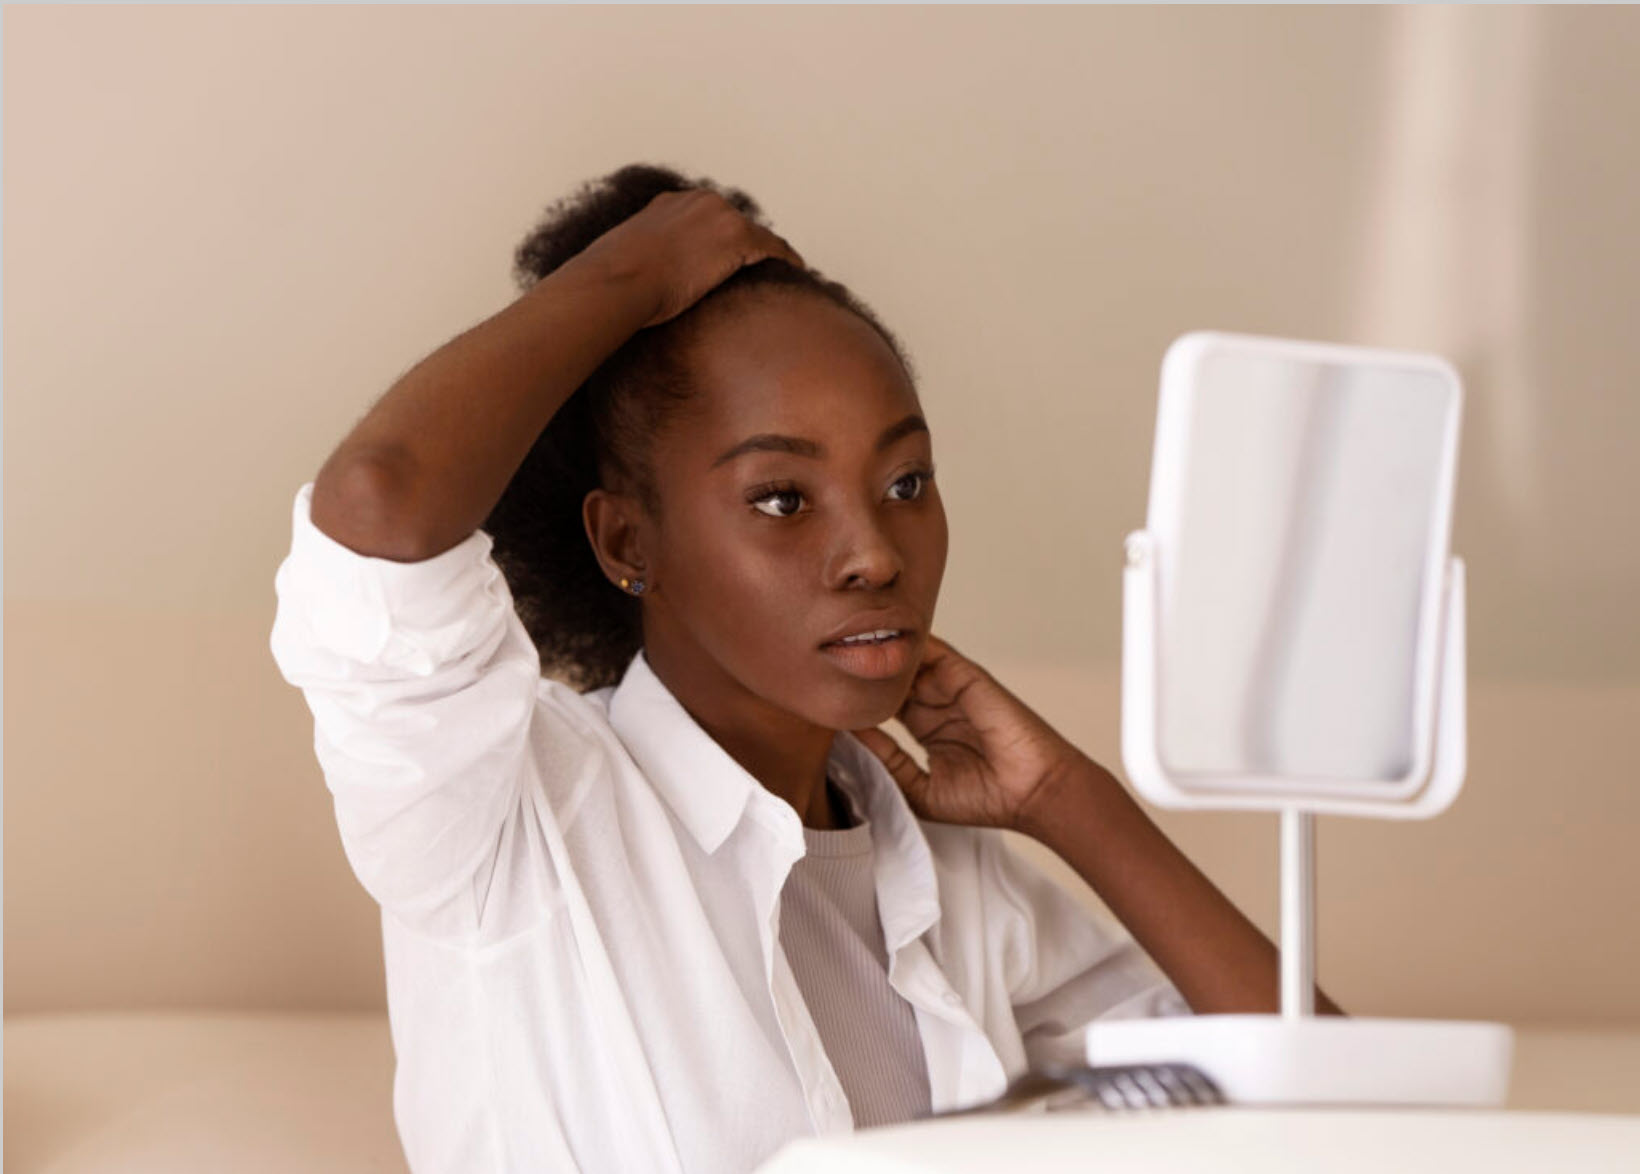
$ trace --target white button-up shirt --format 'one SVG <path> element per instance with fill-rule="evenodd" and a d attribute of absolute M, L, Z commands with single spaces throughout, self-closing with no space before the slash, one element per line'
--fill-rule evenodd
<path fill-rule="evenodd" d="M 691 718 L 638 653 L 617 685 L 582 693 L 543 674 L 482 529 L 440 555 L 412 564 L 359 555 L 312 526 L 310 482 L 295 495 L 291 551 L 278 569 L 271 649 L 284 678 L 302 689 L 315 719 L 315 746 L 351 868 L 382 909 L 388 1007 L 396 1057 L 393 1113 L 415 1174 L 561 1170 L 745 1172 L 795 1137 L 852 1130 L 850 1110 L 778 940 L 780 889 L 805 844 L 797 811 L 760 785 Z M 935 1112 L 991 1099 L 1031 1064 L 1079 1059 L 1082 1027 L 1093 1018 L 1190 1013 L 1179 993 L 1115 921 L 1097 917 L 1008 850 L 998 831 L 918 821 L 884 766 L 846 730 L 835 736 L 830 767 L 872 822 L 877 893 L 892 986 L 914 1007 Z"/>

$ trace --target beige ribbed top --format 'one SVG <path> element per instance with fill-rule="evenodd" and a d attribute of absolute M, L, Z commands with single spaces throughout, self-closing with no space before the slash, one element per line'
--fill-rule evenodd
<path fill-rule="evenodd" d="M 931 1102 L 925 1059 L 913 1009 L 888 983 L 886 947 L 877 905 L 870 826 L 846 794 L 856 825 L 839 831 L 803 828 L 807 854 L 795 863 L 781 895 L 780 940 L 828 1057 L 846 1094 L 857 1129 L 912 1120 L 929 1112 Z"/>

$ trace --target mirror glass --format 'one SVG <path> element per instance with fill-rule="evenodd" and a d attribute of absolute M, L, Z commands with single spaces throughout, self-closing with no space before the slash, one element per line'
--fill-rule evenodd
<path fill-rule="evenodd" d="M 1170 492 L 1153 493 L 1151 528 L 1157 534 L 1160 619 L 1159 750 L 1165 766 L 1174 775 L 1232 774 L 1391 782 L 1407 775 L 1414 763 L 1417 666 L 1423 629 L 1437 620 L 1426 585 L 1445 565 L 1450 474 L 1443 469 L 1450 428 L 1456 428 L 1457 386 L 1438 369 L 1304 360 L 1211 346 L 1184 370 L 1174 435 L 1158 438 L 1158 476 L 1176 478 Z"/>

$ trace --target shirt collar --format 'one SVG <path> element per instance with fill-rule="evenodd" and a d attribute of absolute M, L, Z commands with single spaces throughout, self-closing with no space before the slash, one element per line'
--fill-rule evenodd
<path fill-rule="evenodd" d="M 765 793 L 763 787 L 699 725 L 658 678 L 640 648 L 609 699 L 609 720 L 627 749 L 656 790 L 705 852 L 714 854 L 738 824 L 753 797 Z M 875 880 L 886 944 L 893 952 L 939 920 L 940 908 L 931 852 L 927 840 L 905 797 L 881 761 L 850 732 L 843 729 L 834 738 L 827 769 L 872 826 Z"/>
<path fill-rule="evenodd" d="M 640 648 L 628 666 L 609 701 L 609 721 L 649 781 L 704 850 L 713 854 L 734 829 L 759 783 L 702 728 L 656 676 Z"/>
<path fill-rule="evenodd" d="M 837 781 L 871 825 L 874 851 L 874 876 L 886 946 L 891 954 L 938 922 L 941 914 L 936 877 L 928 841 L 906 798 L 884 764 L 848 730 L 836 733 L 828 766 Z"/>

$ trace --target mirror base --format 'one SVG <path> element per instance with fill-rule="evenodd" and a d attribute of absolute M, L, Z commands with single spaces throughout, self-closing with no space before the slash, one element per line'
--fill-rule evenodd
<path fill-rule="evenodd" d="M 1086 1031 L 1086 1052 L 1089 1065 L 1173 1062 L 1192 1063 L 1214 1080 L 1230 1103 L 1273 1105 L 1368 1105 L 1501 1107 L 1506 1100 L 1513 1052 L 1513 1030 L 1505 1024 L 1473 1021 L 1408 1020 L 1260 1015 L 1201 1015 L 1094 1022 Z"/>

